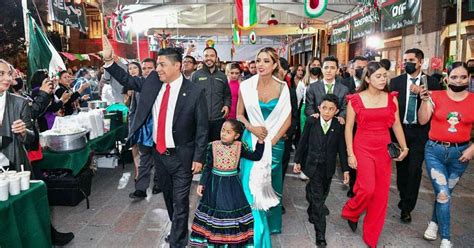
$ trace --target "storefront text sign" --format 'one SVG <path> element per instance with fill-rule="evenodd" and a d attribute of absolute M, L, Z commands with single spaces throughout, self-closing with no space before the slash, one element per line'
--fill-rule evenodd
<path fill-rule="evenodd" d="M 67 2 L 64 0 L 49 0 L 50 11 L 51 19 L 54 21 L 67 26 L 78 29 L 82 32 L 87 32 L 87 27 L 86 12 L 83 4 L 74 4 L 74 2 Z"/>
<path fill-rule="evenodd" d="M 389 31 L 402 28 L 418 23 L 419 16 L 420 10 L 420 1 L 412 0 L 389 0 L 385 2 L 381 9 L 382 23 L 382 31 Z"/>
<path fill-rule="evenodd" d="M 332 32 L 330 40 L 330 42 L 332 45 L 348 41 L 350 27 L 349 23 L 346 23 L 341 26 L 335 26 L 332 28 Z"/>
<path fill-rule="evenodd" d="M 376 21 L 375 17 L 367 13 L 364 14 L 359 16 L 351 20 L 351 40 L 353 40 L 364 37 L 370 35 L 374 32 L 374 25 Z"/>

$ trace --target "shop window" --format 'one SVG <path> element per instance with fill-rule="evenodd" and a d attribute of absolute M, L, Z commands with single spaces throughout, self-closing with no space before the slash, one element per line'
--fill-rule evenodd
<path fill-rule="evenodd" d="M 468 7 L 469 12 L 474 12 L 474 0 L 469 0 L 469 7 L 468 5 L 469 9 Z"/>
<path fill-rule="evenodd" d="M 98 15 L 93 15 L 88 17 L 88 25 L 89 23 L 88 33 L 89 39 L 94 39 L 101 38 L 101 34 L 102 30 L 101 27 L 101 23 L 100 16 Z"/>

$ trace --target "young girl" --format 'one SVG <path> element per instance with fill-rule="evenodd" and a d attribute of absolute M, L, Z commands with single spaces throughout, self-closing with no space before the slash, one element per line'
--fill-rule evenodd
<path fill-rule="evenodd" d="M 215 141 L 209 144 L 207 156 L 207 163 L 205 167 L 197 190 L 197 194 L 202 197 L 199 205 L 195 213 L 195 217 L 193 221 L 190 242 L 190 246 L 204 246 L 209 247 L 223 245 L 230 247 L 241 247 L 253 244 L 253 219 L 250 206 L 244 194 L 242 185 L 238 175 L 238 169 L 241 157 L 251 160 L 256 161 L 260 160 L 263 154 L 264 148 L 264 141 L 258 140 L 255 152 L 249 151 L 246 146 L 237 140 L 241 135 L 243 131 L 243 126 L 238 120 L 230 119 L 225 122 L 222 127 L 220 136 L 221 140 Z"/>

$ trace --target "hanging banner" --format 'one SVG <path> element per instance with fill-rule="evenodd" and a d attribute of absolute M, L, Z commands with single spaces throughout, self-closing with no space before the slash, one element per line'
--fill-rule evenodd
<path fill-rule="evenodd" d="M 375 16 L 371 15 L 370 15 L 368 11 L 367 13 L 361 15 L 355 18 L 350 21 L 351 27 L 351 40 L 353 40 L 367 36 L 373 34 L 376 21 L 377 21 Z"/>
<path fill-rule="evenodd" d="M 346 42 L 349 40 L 349 36 L 350 24 L 348 23 L 346 23 L 341 26 L 336 26 L 332 28 L 332 32 L 330 40 L 331 45 L 334 45 L 339 43 Z"/>
<path fill-rule="evenodd" d="M 382 5 L 381 12 L 382 19 L 381 26 L 382 32 L 395 30 L 409 26 L 418 23 L 419 19 L 420 9 L 420 1 L 412 0 L 389 0 Z"/>
<path fill-rule="evenodd" d="M 74 1 L 60 0 L 50 0 L 48 1 L 51 18 L 54 21 L 63 25 L 72 27 L 79 30 L 84 33 L 86 33 L 88 28 L 87 24 L 86 13 L 85 9 L 83 4 L 75 4 Z"/>

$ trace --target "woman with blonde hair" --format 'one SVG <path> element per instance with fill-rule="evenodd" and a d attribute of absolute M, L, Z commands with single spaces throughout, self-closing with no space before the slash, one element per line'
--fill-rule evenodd
<path fill-rule="evenodd" d="M 246 198 L 252 206 L 252 214 L 254 218 L 254 247 L 271 247 L 270 233 L 281 233 L 282 218 L 281 195 L 283 189 L 282 178 L 282 160 L 284 149 L 284 135 L 291 124 L 291 107 L 289 90 L 287 84 L 277 78 L 279 70 L 279 56 L 273 48 L 267 47 L 259 51 L 256 58 L 257 74 L 241 83 L 237 108 L 237 119 L 243 123 L 246 129 L 241 140 L 248 145 L 251 151 L 255 146 L 258 138 L 265 141 L 264 155 L 260 161 L 241 160 L 241 178 Z"/>

